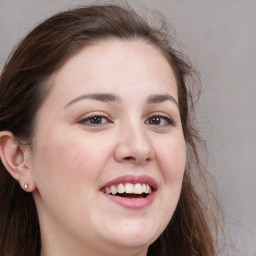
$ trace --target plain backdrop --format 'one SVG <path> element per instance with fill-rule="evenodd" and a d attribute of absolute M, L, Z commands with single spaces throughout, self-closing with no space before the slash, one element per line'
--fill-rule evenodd
<path fill-rule="evenodd" d="M 182 43 L 182 48 L 189 54 L 190 58 L 200 71 L 203 84 L 203 91 L 199 106 L 199 121 L 203 132 L 203 136 L 207 139 L 209 147 L 209 169 L 215 174 L 227 222 L 227 233 L 228 241 L 233 244 L 231 255 L 256 256 L 256 121 L 256 40 L 256 0 L 153 0 L 127 1 L 135 7 L 146 6 L 160 10 L 176 30 L 176 35 Z M 11 50 L 20 39 L 37 24 L 46 18 L 59 11 L 79 5 L 89 3 L 89 1 L 67 0 L 0 0 L 0 71 Z"/>

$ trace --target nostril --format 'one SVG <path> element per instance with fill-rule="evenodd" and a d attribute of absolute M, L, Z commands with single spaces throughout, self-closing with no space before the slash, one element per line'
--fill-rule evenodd
<path fill-rule="evenodd" d="M 146 162 L 150 162 L 151 160 L 151 158 L 149 156 L 147 159 L 146 157 Z"/>
<path fill-rule="evenodd" d="M 127 161 L 135 160 L 135 158 L 130 156 L 126 157 L 125 156 L 124 160 L 129 160 Z"/>

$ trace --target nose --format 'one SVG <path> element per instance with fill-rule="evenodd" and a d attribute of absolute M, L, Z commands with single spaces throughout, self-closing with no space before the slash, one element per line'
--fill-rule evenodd
<path fill-rule="evenodd" d="M 152 146 L 151 142 L 144 129 L 140 127 L 136 127 L 132 128 L 130 127 L 122 131 L 118 139 L 118 142 L 116 146 L 114 156 L 116 161 L 121 162 L 128 162 L 136 164 L 146 164 L 152 161 L 155 157 L 155 153 Z"/>

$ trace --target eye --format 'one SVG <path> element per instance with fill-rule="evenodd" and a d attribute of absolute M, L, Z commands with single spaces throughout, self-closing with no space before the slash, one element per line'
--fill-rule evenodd
<path fill-rule="evenodd" d="M 111 123 L 110 119 L 107 117 L 103 115 L 102 115 L 92 114 L 94 115 L 90 115 L 85 117 L 81 120 L 78 122 L 84 125 L 94 126 L 106 124 Z"/>
<path fill-rule="evenodd" d="M 152 116 L 145 121 L 145 123 L 150 125 L 157 126 L 163 126 L 174 125 L 175 123 L 173 119 L 169 117 L 161 115 L 154 115 Z"/>

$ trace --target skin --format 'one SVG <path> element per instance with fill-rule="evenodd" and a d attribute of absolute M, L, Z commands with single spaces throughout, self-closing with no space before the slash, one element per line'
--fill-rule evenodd
<path fill-rule="evenodd" d="M 108 40 L 85 48 L 68 60 L 60 70 L 54 75 L 50 92 L 37 115 L 33 148 L 23 151 L 28 173 L 26 177 L 35 200 L 39 216 L 42 239 L 42 256 L 90 255 L 94 256 L 105 255 L 130 255 L 145 256 L 149 245 L 159 236 L 171 219 L 179 198 L 186 159 L 186 150 L 178 105 L 176 81 L 171 67 L 160 51 L 153 46 L 140 41 L 127 42 L 116 40 Z M 141 209 L 128 209 L 104 197 L 99 189 L 106 183 L 122 175 L 147 175 L 155 179 L 158 187 L 153 203 Z M 78 99 L 81 95 L 88 95 L 95 93 L 114 94 L 118 99 L 112 102 L 86 98 Z M 174 97 L 157 103 L 147 103 L 148 97 L 159 94 Z M 92 123 L 92 115 L 100 116 L 100 123 Z M 152 122 L 152 117 L 158 117 L 160 122 Z"/>

